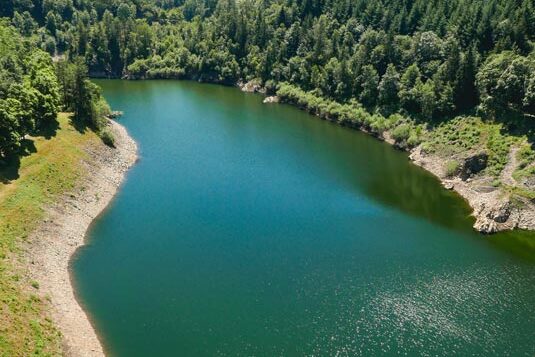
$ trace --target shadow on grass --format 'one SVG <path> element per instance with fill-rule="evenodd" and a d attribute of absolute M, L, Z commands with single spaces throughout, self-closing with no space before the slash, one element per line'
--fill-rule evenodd
<path fill-rule="evenodd" d="M 9 184 L 13 180 L 15 180 L 19 178 L 20 161 L 20 157 L 17 155 L 13 155 L 0 161 L 0 183 L 5 184 Z"/>
<path fill-rule="evenodd" d="M 48 140 L 49 139 L 56 136 L 57 132 L 59 128 L 59 123 L 56 119 L 54 121 L 43 126 L 37 130 L 33 133 L 33 136 L 39 136 L 43 137 Z"/>
<path fill-rule="evenodd" d="M 510 117 L 502 121 L 503 124 L 502 133 L 506 133 L 513 136 L 519 136 L 517 137 L 525 136 L 529 144 L 531 144 L 532 148 L 535 149 L 535 118 L 517 115 L 513 118 Z"/>
<path fill-rule="evenodd" d="M 87 130 L 91 130 L 94 131 L 94 128 L 91 127 L 85 119 L 70 113 L 69 118 L 70 125 L 72 125 L 79 133 L 83 134 L 87 132 Z"/>
<path fill-rule="evenodd" d="M 3 160 L 0 160 L 0 183 L 7 184 L 14 180 L 19 179 L 19 171 L 22 157 L 31 155 L 33 153 L 37 152 L 34 141 L 30 139 L 23 139 L 18 153 L 11 155 Z"/>
<path fill-rule="evenodd" d="M 33 139 L 25 138 L 20 142 L 20 147 L 17 152 L 12 154 L 7 157 L 2 159 L 0 157 L 0 183 L 7 184 L 14 180 L 18 179 L 20 177 L 19 172 L 21 164 L 21 158 L 38 152 Z M 59 122 L 55 120 L 32 133 L 32 136 L 37 137 L 44 137 L 47 141 L 56 136 L 59 126 Z"/>

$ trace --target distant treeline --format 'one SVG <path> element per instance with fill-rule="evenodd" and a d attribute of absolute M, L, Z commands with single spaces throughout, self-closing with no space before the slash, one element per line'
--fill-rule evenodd
<path fill-rule="evenodd" d="M 98 130 L 102 128 L 102 118 L 110 109 L 100 95 L 98 88 L 87 79 L 87 66 L 81 58 L 72 62 L 60 61 L 54 64 L 50 54 L 38 48 L 34 40 L 22 37 L 15 28 L 9 25 L 4 19 L 0 24 L 0 161 L 17 154 L 26 135 L 37 135 L 53 126 L 56 122 L 57 113 L 61 110 L 75 112 L 75 119 Z"/>

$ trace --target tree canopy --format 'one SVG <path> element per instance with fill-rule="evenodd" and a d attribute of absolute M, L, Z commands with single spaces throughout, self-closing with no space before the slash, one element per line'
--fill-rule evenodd
<path fill-rule="evenodd" d="M 53 56 L 62 56 L 94 76 L 138 78 L 186 78 L 232 85 L 241 80 L 257 80 L 271 89 L 286 83 L 320 97 L 343 104 L 358 101 L 368 112 L 388 116 L 395 112 L 418 121 L 428 122 L 478 110 L 480 114 L 492 117 L 515 113 L 516 119 L 535 115 L 535 0 L 416 0 L 412 1 L 390 0 L 244 0 L 123 0 L 101 1 L 43 0 L 9 0 L 0 10 L 0 16 L 6 16 L 22 36 Z M 12 55 L 3 56 L 4 76 L 21 76 L 26 73 L 24 81 L 14 80 L 10 90 L 11 99 L 26 104 L 8 105 L 6 94 L 0 107 L 5 128 L 33 128 L 35 120 L 47 121 L 57 109 L 57 86 L 46 78 L 51 76 L 50 63 L 41 52 L 28 61 Z M 87 83 L 87 93 L 79 87 L 69 88 L 63 99 L 73 98 L 73 91 L 87 98 L 98 98 L 98 92 Z M 6 147 L 17 141 L 21 134 L 6 136 Z M 96 111 L 89 105 L 83 109 L 79 101 L 80 114 Z M 16 47 L 8 34 L 2 45 Z M 75 80 L 76 74 L 63 70 L 69 79 Z M 27 66 L 33 64 L 37 66 L 30 76 Z M 9 75 L 11 65 L 17 70 Z"/>

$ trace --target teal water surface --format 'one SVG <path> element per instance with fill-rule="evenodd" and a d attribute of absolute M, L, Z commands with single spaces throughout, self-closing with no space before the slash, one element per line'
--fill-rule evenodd
<path fill-rule="evenodd" d="M 109 356 L 373 356 L 422 355 L 533 356 L 535 352 L 535 264 L 510 252 L 516 249 L 500 243 L 507 239 L 489 240 L 471 230 L 470 208 L 456 195 L 443 189 L 435 178 L 408 162 L 406 155 L 364 134 L 325 122 L 287 105 L 263 105 L 262 97 L 219 86 L 175 81 L 98 81 L 112 107 L 125 113 L 120 119 L 140 146 L 140 161 L 130 172 L 116 199 L 90 229 L 88 243 L 72 261 L 73 278 L 78 297 L 91 318 Z"/>

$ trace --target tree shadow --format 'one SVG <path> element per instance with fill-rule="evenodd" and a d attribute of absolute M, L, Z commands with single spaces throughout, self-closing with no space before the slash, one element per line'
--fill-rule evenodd
<path fill-rule="evenodd" d="M 497 119 L 498 122 L 502 123 L 501 134 L 508 134 L 517 137 L 526 137 L 529 144 L 535 149 L 535 118 L 527 116 L 521 113 L 506 113 L 500 117 L 504 119 Z"/>
<path fill-rule="evenodd" d="M 48 140 L 49 139 L 56 136 L 57 132 L 59 128 L 59 123 L 57 120 L 53 120 L 53 121 L 47 124 L 42 126 L 33 133 L 34 136 L 41 136 Z"/>
<path fill-rule="evenodd" d="M 17 179 L 20 177 L 19 173 L 21 162 L 21 157 L 28 156 L 38 151 L 37 150 L 34 141 L 30 139 L 22 139 L 21 146 L 17 153 L 15 153 L 0 161 L 0 182 L 4 184 L 8 184 L 12 181 Z"/>
<path fill-rule="evenodd" d="M 91 127 L 90 127 L 85 119 L 70 113 L 69 117 L 69 121 L 72 126 L 80 133 L 82 134 L 86 133 L 87 130 L 91 130 Z"/>
<path fill-rule="evenodd" d="M 11 155 L 11 156 L 0 161 L 0 183 L 5 184 L 9 184 L 10 182 L 19 178 L 20 161 L 20 157 L 17 155 Z"/>

